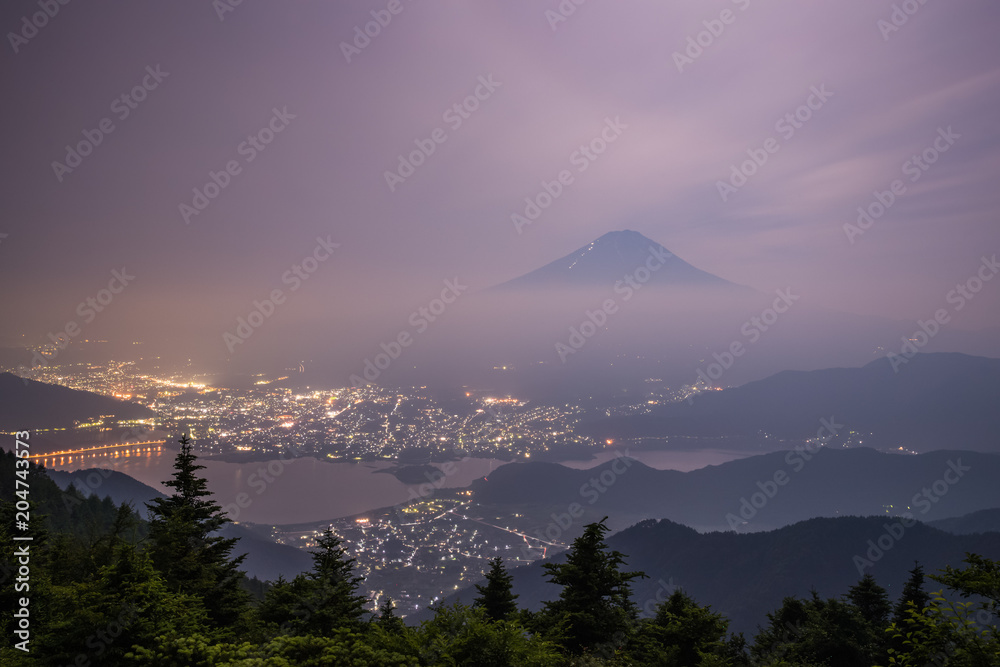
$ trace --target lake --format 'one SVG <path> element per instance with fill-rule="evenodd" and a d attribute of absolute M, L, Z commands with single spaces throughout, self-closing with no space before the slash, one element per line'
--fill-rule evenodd
<path fill-rule="evenodd" d="M 464 487 L 505 463 L 499 460 L 472 458 L 434 466 L 445 471 L 422 484 L 404 484 L 391 474 L 377 473 L 394 465 L 386 462 L 330 462 L 309 458 L 264 462 L 236 463 L 208 460 L 199 461 L 206 467 L 201 472 L 216 500 L 235 519 L 270 525 L 312 522 L 357 514 L 407 501 L 429 493 L 433 487 Z M 161 483 L 172 476 L 175 451 L 167 450 L 157 454 L 112 458 L 75 458 L 70 462 L 50 466 L 55 469 L 68 471 L 97 467 L 117 470 L 165 493 L 170 490 Z M 745 453 L 716 450 L 686 451 L 658 451 L 632 451 L 631 457 L 653 468 L 687 471 L 744 457 Z M 586 469 L 615 457 L 615 451 L 601 451 L 594 460 L 562 462 L 568 467 Z"/>

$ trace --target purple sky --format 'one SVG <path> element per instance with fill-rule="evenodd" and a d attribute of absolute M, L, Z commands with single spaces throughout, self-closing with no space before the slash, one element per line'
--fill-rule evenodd
<path fill-rule="evenodd" d="M 257 345 L 280 345 L 284 335 L 305 328 L 363 347 L 363 337 L 399 328 L 399 318 L 440 291 L 443 279 L 457 276 L 473 289 L 509 280 L 618 228 L 640 231 L 699 268 L 766 292 L 790 285 L 818 306 L 911 321 L 932 316 L 949 291 L 975 274 L 982 256 L 1000 252 L 998 121 L 1000 5 L 989 0 L 902 2 L 915 13 L 889 32 L 894 3 L 886 0 L 831 2 L 697 1 L 585 2 L 552 29 L 557 1 L 402 2 L 388 24 L 348 63 L 341 46 L 390 4 L 246 0 L 221 17 L 210 2 L 69 2 L 28 40 L 11 37 L 39 5 L 19 0 L 2 6 L 5 164 L 0 216 L 0 265 L 5 306 L 0 341 L 34 343 L 74 319 L 87 336 L 171 340 L 225 354 L 219 335 L 276 287 L 289 297 Z M 999 279 L 962 310 L 952 326 L 970 329 L 1000 326 Z M 898 178 L 905 189 L 888 211 L 851 244 L 843 227 Z M 519 234 L 510 218 L 565 169 L 573 178 L 553 204 Z M 98 292 L 122 266 L 137 277 L 92 323 L 82 320 L 76 305 Z M 179 208 L 233 159 L 240 171 L 208 206 L 186 225 Z M 281 277 L 327 237 L 341 245 L 294 294 Z M 107 117 L 115 127 L 78 167 L 57 177 L 52 165 Z M 446 140 L 392 192 L 384 174 L 437 130 Z M 722 201 L 717 184 L 770 140 L 772 152 L 747 183 Z M 271 122 L 275 107 L 295 116 L 250 163 L 239 145 Z M 609 117 L 625 126 L 583 172 L 573 151 L 599 137 Z M 952 128 L 951 144 L 926 171 L 904 173 L 910 158 L 933 146 L 940 129 Z M 124 119 L 119 97 L 143 81 L 149 67 L 168 73 Z M 793 133 L 775 123 L 807 102 L 814 87 L 832 92 Z M 478 90 L 483 98 L 459 127 L 448 110 Z M 702 32 L 703 52 L 679 68 L 675 56 Z M 500 84 L 488 93 L 480 78 Z"/>

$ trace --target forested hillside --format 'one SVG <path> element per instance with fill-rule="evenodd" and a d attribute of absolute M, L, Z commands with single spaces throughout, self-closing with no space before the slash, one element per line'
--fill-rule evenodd
<path fill-rule="evenodd" d="M 182 439 L 168 496 L 149 501 L 149 523 L 141 521 L 132 507 L 81 495 L 73 486 L 62 492 L 39 468 L 6 452 L 1 459 L 3 606 L 16 612 L 3 615 L 4 636 L 16 638 L 0 650 L 0 662 L 6 665 L 65 664 L 82 665 L 539 665 L 829 665 L 839 667 L 930 664 L 995 665 L 1000 659 L 996 614 L 1000 609 L 1000 563 L 971 554 L 925 579 L 923 568 L 915 564 L 899 594 L 890 597 L 869 573 L 830 598 L 815 593 L 787 598 L 761 618 L 756 636 L 730 632 L 728 619 L 681 589 L 662 591 L 644 619 L 632 593 L 650 574 L 636 569 L 632 557 L 610 546 L 604 521 L 588 524 L 562 560 L 542 566 L 552 593 L 537 610 L 524 609 L 511 585 L 512 578 L 500 557 L 484 565 L 485 579 L 471 604 L 442 606 L 417 628 L 404 625 L 388 599 L 374 612 L 367 609 L 353 561 L 330 530 L 318 539 L 309 572 L 263 585 L 245 579 L 238 540 L 216 534 L 228 520 L 212 497 L 187 438 Z M 652 527 L 670 531 L 687 530 L 664 521 Z M 25 510 L 31 515 L 27 528 L 16 523 Z M 30 534 L 31 542 L 13 540 Z"/>

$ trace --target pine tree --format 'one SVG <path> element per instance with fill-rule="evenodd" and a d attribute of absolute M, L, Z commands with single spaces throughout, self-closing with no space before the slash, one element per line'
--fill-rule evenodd
<path fill-rule="evenodd" d="M 924 572 L 918 562 L 913 568 L 894 609 L 892 621 L 894 630 L 890 632 L 889 644 L 891 653 L 903 653 L 906 648 L 906 635 L 915 631 L 919 630 L 920 624 L 914 622 L 913 613 L 922 614 L 931 602 L 931 597 L 924 589 Z"/>
<path fill-rule="evenodd" d="M 450 606 L 442 605 L 434 608 L 434 618 L 424 622 L 416 632 L 414 646 L 418 648 L 421 664 L 481 667 L 548 667 L 568 664 L 554 643 L 536 634 L 530 634 L 516 622 L 496 623 L 487 618 L 484 610 L 456 603 Z M 398 648 L 394 649 L 401 653 L 407 652 Z"/>
<path fill-rule="evenodd" d="M 647 577 L 644 572 L 623 572 L 624 555 L 617 551 L 609 551 L 604 538 L 609 531 L 604 518 L 599 522 L 586 525 L 583 534 L 573 542 L 565 563 L 548 563 L 543 566 L 549 577 L 548 582 L 563 586 L 559 599 L 546 603 L 539 622 L 548 629 L 549 633 L 573 653 L 601 648 L 614 650 L 623 645 L 632 631 L 638 616 L 638 611 L 631 599 L 630 580 Z"/>
<path fill-rule="evenodd" d="M 721 663 L 730 648 L 725 641 L 729 623 L 722 615 L 711 611 L 710 607 L 701 607 L 683 591 L 677 590 L 666 600 L 659 605 L 655 617 L 642 623 L 641 628 L 631 645 L 629 653 L 635 664 L 678 665 L 702 665 L 704 657 L 713 656 Z M 743 646 L 737 644 L 734 653 L 743 653 Z"/>
<path fill-rule="evenodd" d="M 93 664 L 112 665 L 123 664 L 123 657 L 133 646 L 151 644 L 160 636 L 183 636 L 203 629 L 206 618 L 205 611 L 199 600 L 191 596 L 173 593 L 168 590 L 161 576 L 154 568 L 147 553 L 138 551 L 134 545 L 123 542 L 114 551 L 109 561 L 92 581 L 80 582 L 62 589 L 61 607 L 76 608 L 72 614 L 64 614 L 50 629 L 52 637 L 45 651 L 52 664 L 80 664 L 78 655 L 86 655 Z"/>
<path fill-rule="evenodd" d="M 318 606 L 313 626 L 324 630 L 329 628 L 358 625 L 362 618 L 366 597 L 356 593 L 364 578 L 352 574 L 357 559 L 349 557 L 339 540 L 328 527 L 317 541 L 318 551 L 312 551 L 313 570 L 306 575 L 311 584 L 310 599 Z"/>
<path fill-rule="evenodd" d="M 517 606 L 515 601 L 518 596 L 512 593 L 512 577 L 505 569 L 502 558 L 497 557 L 490 560 L 490 569 L 486 576 L 486 586 L 476 584 L 475 586 L 479 594 L 473 603 L 473 607 L 482 607 L 489 618 L 495 621 L 508 620 L 517 612 Z"/>
<path fill-rule="evenodd" d="M 910 576 L 904 586 L 900 597 L 894 609 L 893 620 L 897 625 L 904 624 L 909 617 L 909 611 L 911 601 L 918 611 L 924 610 L 930 601 L 930 596 L 924 589 L 924 572 L 919 563 L 915 563 L 915 567 L 909 572 Z"/>
<path fill-rule="evenodd" d="M 780 608 L 766 614 L 767 622 L 763 627 L 759 626 L 750 652 L 755 662 L 762 664 L 770 664 L 788 656 L 795 652 L 804 635 L 805 629 L 809 621 L 810 609 L 807 602 L 793 597 L 785 597 Z"/>
<path fill-rule="evenodd" d="M 885 662 L 871 657 L 873 637 L 870 628 L 855 605 L 836 598 L 822 599 L 814 589 L 809 599 L 801 600 L 786 597 L 779 611 L 767 614 L 770 623 L 757 634 L 751 653 L 759 664 L 818 665 L 835 665 L 839 667 L 867 667 Z"/>
<path fill-rule="evenodd" d="M 892 608 L 886 591 L 877 582 L 871 574 L 865 574 L 859 582 L 850 588 L 846 597 L 864 621 L 864 634 L 856 637 L 866 657 L 867 664 L 880 664 L 884 663 L 890 637 L 885 633 L 890 623 L 889 619 Z"/>
<path fill-rule="evenodd" d="M 189 439 L 185 434 L 180 440 L 181 448 L 175 460 L 173 479 L 163 482 L 175 492 L 167 498 L 158 498 L 146 504 L 150 512 L 150 556 L 172 592 L 194 595 L 203 602 L 212 623 L 218 627 L 231 627 L 248 610 L 249 596 L 240 586 L 244 574 L 239 568 L 246 555 L 231 557 L 239 538 L 223 538 L 216 533 L 231 521 L 212 498 L 206 480 L 196 473 L 205 467 L 198 464 Z"/>
<path fill-rule="evenodd" d="M 356 593 L 364 578 L 352 574 L 356 559 L 349 558 L 331 529 L 327 528 L 323 535 L 317 540 L 318 550 L 312 551 L 313 568 L 310 572 L 298 575 L 289 582 L 279 579 L 268 592 L 258 612 L 261 619 L 276 626 L 281 633 L 327 636 L 336 628 L 360 628 L 366 597 Z"/>
<path fill-rule="evenodd" d="M 403 620 L 394 614 L 394 609 L 395 605 L 391 597 L 387 597 L 383 604 L 379 606 L 379 610 L 374 623 L 390 634 L 401 634 L 406 629 Z"/>
<path fill-rule="evenodd" d="M 865 574 L 861 580 L 849 589 L 847 596 L 848 600 L 856 607 L 864 620 L 873 627 L 883 631 L 889 622 L 889 615 L 892 610 L 887 593 L 877 582 L 871 574 Z"/>
<path fill-rule="evenodd" d="M 285 579 L 279 574 L 278 579 L 272 583 L 265 593 L 263 600 L 256 610 L 258 618 L 265 623 L 273 626 L 269 629 L 275 634 L 282 634 L 291 629 L 292 620 L 296 618 L 296 612 L 300 607 L 298 600 L 300 591 L 293 588 L 293 583 Z M 301 574 L 296 580 L 304 579 Z"/>

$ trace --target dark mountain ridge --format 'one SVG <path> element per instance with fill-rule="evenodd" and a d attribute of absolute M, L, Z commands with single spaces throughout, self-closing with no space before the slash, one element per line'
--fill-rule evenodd
<path fill-rule="evenodd" d="M 41 428 L 71 428 L 75 422 L 86 422 L 104 415 L 111 415 L 120 420 L 145 419 L 155 416 L 154 412 L 141 405 L 85 391 L 45 383 L 20 377 L 10 373 L 0 373 L 0 430 L 8 431 Z"/>
<path fill-rule="evenodd" d="M 648 414 L 626 419 L 607 419 L 593 424 L 589 431 L 597 438 L 682 435 L 715 436 L 753 436 L 764 432 L 780 438 L 814 438 L 824 418 L 843 425 L 835 441 L 843 440 L 851 430 L 863 435 L 854 440 L 878 448 L 926 451 L 937 449 L 971 449 L 1000 452 L 1000 409 L 1000 359 L 953 353 L 919 353 L 895 369 L 889 359 L 883 356 L 859 368 L 834 368 L 811 371 L 786 371 L 737 387 L 700 393 L 689 401 L 665 405 Z"/>
<path fill-rule="evenodd" d="M 953 535 L 918 522 L 900 529 L 896 517 L 849 517 L 809 519 L 774 531 L 748 534 L 721 532 L 701 534 L 690 528 L 667 520 L 642 522 L 607 538 L 608 546 L 626 555 L 624 569 L 644 571 L 649 578 L 633 581 L 633 599 L 646 616 L 677 587 L 731 620 L 731 631 L 753 634 L 758 624 L 766 623 L 766 613 L 778 609 L 784 596 L 808 597 L 814 588 L 821 597 L 840 597 L 865 574 L 871 573 L 895 602 L 916 560 L 930 575 L 946 565 L 959 565 L 968 551 L 995 559 L 1000 557 L 1000 533 Z M 513 592 L 519 595 L 518 605 L 538 610 L 544 601 L 557 598 L 560 588 L 547 582 L 540 562 L 513 570 Z M 444 599 L 444 605 L 459 600 L 468 603 L 475 597 L 475 590 L 470 587 Z M 940 585 L 928 580 L 926 590 L 939 590 Z M 565 552 L 548 561 L 563 562 Z M 419 621 L 425 614 L 416 614 L 409 622 Z"/>
<path fill-rule="evenodd" d="M 1000 532 L 1000 508 L 983 509 L 967 515 L 929 522 L 928 525 L 953 534 L 966 534 L 990 532 Z"/>
<path fill-rule="evenodd" d="M 947 518 L 1000 506 L 1000 455 L 961 451 L 937 451 L 919 455 L 886 454 L 870 449 L 803 449 L 799 451 L 776 452 L 732 461 L 687 472 L 655 470 L 633 460 L 627 465 L 617 459 L 587 470 L 578 470 L 552 463 L 521 462 L 503 465 L 471 485 L 476 503 L 537 517 L 539 531 L 545 530 L 552 514 L 561 515 L 574 503 L 583 507 L 589 517 L 599 514 L 612 514 L 616 519 L 611 528 L 620 528 L 640 520 L 665 518 L 704 530 L 764 531 L 815 517 L 909 513 L 923 521 Z M 578 534 L 583 521 L 577 521 L 563 536 L 563 543 Z"/>

